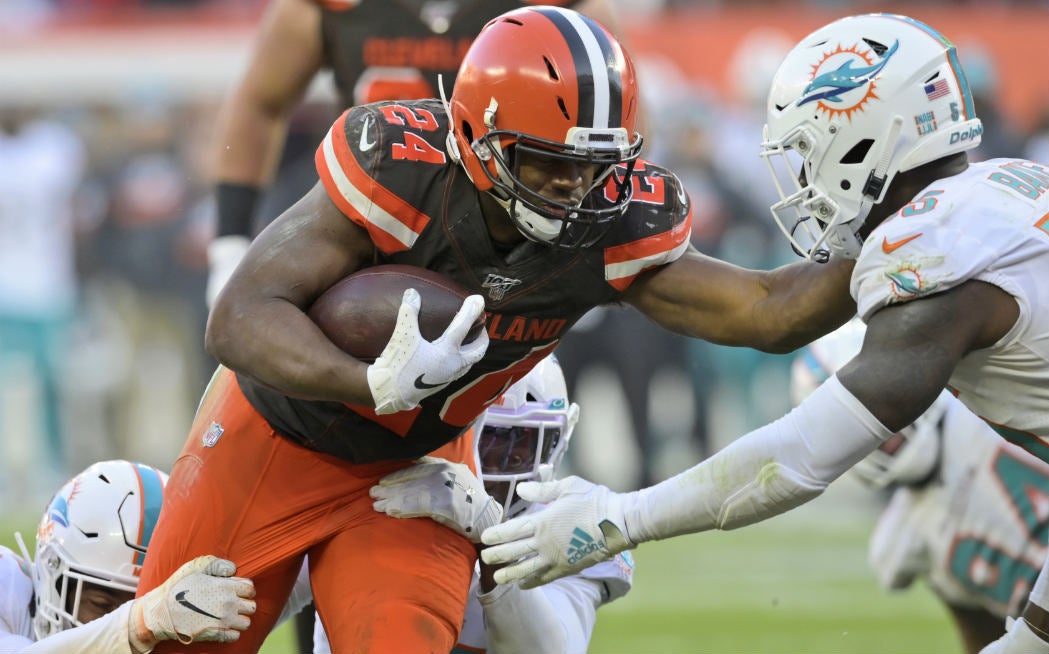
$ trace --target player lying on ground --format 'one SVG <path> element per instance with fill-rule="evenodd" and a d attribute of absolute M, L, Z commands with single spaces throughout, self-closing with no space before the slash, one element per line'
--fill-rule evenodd
<path fill-rule="evenodd" d="M 876 14 L 840 19 L 806 37 L 790 52 L 772 82 L 763 152 L 782 193 L 772 212 L 795 247 L 808 257 L 823 261 L 832 253 L 857 259 L 850 287 L 867 328 L 861 352 L 785 417 L 740 438 L 710 459 L 667 481 L 635 493 L 618 494 L 576 478 L 544 486 L 522 485 L 517 492 L 530 501 L 560 500 L 548 510 L 488 529 L 482 556 L 490 563 L 517 562 L 495 574 L 499 583 L 523 580 L 529 585 L 542 584 L 644 541 L 713 529 L 739 528 L 787 511 L 820 495 L 828 484 L 930 408 L 945 387 L 1007 439 L 1049 461 L 1049 283 L 1049 167 L 1015 158 L 969 163 L 965 151 L 978 144 L 983 130 L 953 44 L 930 27 L 907 17 Z M 1049 573 L 1043 568 L 1022 614 L 1003 639 L 985 648 L 990 652 L 1049 652 Z M 572 558 L 571 540 L 580 529 L 601 545 L 587 556 Z"/>
<path fill-rule="evenodd" d="M 34 654 L 144 654 L 162 640 L 227 642 L 236 640 L 249 623 L 254 610 L 252 581 L 233 576 L 237 568 L 232 562 L 209 556 L 198 557 L 179 568 L 165 583 L 139 599 L 134 599 L 140 569 L 162 504 L 167 475 L 145 464 L 116 460 L 94 464 L 65 484 L 54 496 L 40 521 L 33 558 L 23 549 L 22 557 L 0 545 L 0 652 Z"/>

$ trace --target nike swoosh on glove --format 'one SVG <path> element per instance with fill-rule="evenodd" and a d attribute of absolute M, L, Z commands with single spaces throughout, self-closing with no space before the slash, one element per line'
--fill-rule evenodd
<path fill-rule="evenodd" d="M 634 546 L 626 530 L 624 515 L 624 501 L 631 495 L 614 493 L 606 487 L 573 476 L 553 482 L 524 482 L 517 485 L 517 493 L 523 500 L 551 504 L 543 510 L 523 515 L 488 529 L 482 535 L 482 542 L 490 546 L 480 552 L 484 562 L 492 565 L 511 564 L 494 572 L 496 582 L 502 584 L 519 582 L 522 589 L 532 588 L 580 571 Z"/>
<path fill-rule="evenodd" d="M 134 601 L 129 622 L 129 641 L 140 651 L 150 650 L 159 641 L 176 639 L 185 645 L 199 641 L 234 642 L 250 625 L 250 616 L 256 611 L 254 583 L 250 580 L 234 576 L 237 566 L 231 561 L 208 555 L 196 558 L 183 565 L 160 586 Z"/>
<path fill-rule="evenodd" d="M 385 476 L 370 491 L 374 509 L 396 518 L 429 518 L 453 530 L 476 544 L 480 542 L 481 533 L 489 527 L 500 523 L 503 513 L 502 506 L 487 494 L 482 483 L 466 465 L 434 457 L 422 457 L 413 465 Z"/>
<path fill-rule="evenodd" d="M 393 334 L 380 356 L 367 370 L 367 379 L 375 404 L 376 414 L 383 415 L 414 409 L 422 399 L 440 390 L 463 375 L 484 356 L 489 343 L 487 331 L 481 330 L 480 335 L 469 343 L 463 343 L 470 329 L 485 310 L 484 298 L 479 295 L 468 296 L 441 337 L 431 343 L 423 338 L 419 330 L 418 317 L 421 301 L 419 293 L 413 288 L 405 289 Z"/>

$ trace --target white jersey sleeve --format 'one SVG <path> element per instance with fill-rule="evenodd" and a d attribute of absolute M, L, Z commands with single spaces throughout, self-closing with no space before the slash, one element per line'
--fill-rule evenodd
<path fill-rule="evenodd" d="M 1031 434 L 1049 442 L 1049 284 L 1044 283 L 1049 271 L 1049 167 L 1018 159 L 996 159 L 970 165 L 963 173 L 931 183 L 916 198 L 873 230 L 863 246 L 852 277 L 851 291 L 864 322 L 884 306 L 911 301 L 949 290 L 973 280 L 998 286 L 1017 300 L 1020 315 L 1014 327 L 995 346 L 970 353 L 957 365 L 949 386 L 968 407 L 1015 441 L 1031 440 Z M 1049 444 L 1036 447 L 1049 458 Z"/>
<path fill-rule="evenodd" d="M 33 589 L 29 564 L 7 547 L 0 546 L 0 652 L 20 652 L 33 642 L 30 612 L 30 605 L 33 600 Z"/>
<path fill-rule="evenodd" d="M 566 577 L 534 589 L 522 590 L 516 585 L 498 586 L 489 593 L 477 595 L 483 610 L 489 653 L 502 654 L 521 652 L 562 652 L 568 654 L 583 653 L 587 651 L 596 621 L 596 610 L 603 605 L 625 595 L 631 589 L 634 566 L 632 556 L 626 551 L 611 560 L 594 565 L 577 575 Z"/>
<path fill-rule="evenodd" d="M 133 654 L 129 639 L 128 624 L 133 600 L 129 600 L 110 613 L 83 625 L 62 631 L 30 645 L 19 651 L 23 654 Z"/>

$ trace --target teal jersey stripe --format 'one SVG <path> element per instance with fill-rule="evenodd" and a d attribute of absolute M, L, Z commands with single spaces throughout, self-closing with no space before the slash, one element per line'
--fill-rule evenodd
<path fill-rule="evenodd" d="M 1011 443 L 1015 444 L 1046 462 L 1049 462 L 1049 446 L 1043 440 L 1031 433 L 1010 429 L 1010 428 L 986 421 L 998 434 Z"/>
<path fill-rule="evenodd" d="M 144 562 L 145 550 L 148 546 L 157 523 L 162 505 L 163 495 L 163 484 L 161 478 L 156 470 L 140 464 L 135 464 L 141 483 L 142 491 L 140 540 L 138 544 L 143 550 L 136 555 L 135 564 L 141 566 Z"/>
<path fill-rule="evenodd" d="M 893 17 L 901 20 L 923 31 L 944 45 L 947 50 L 948 62 L 958 81 L 962 94 L 966 119 L 976 118 L 974 105 L 966 75 L 960 64 L 955 45 L 949 39 L 933 28 L 917 20 L 904 16 L 893 15 Z"/>

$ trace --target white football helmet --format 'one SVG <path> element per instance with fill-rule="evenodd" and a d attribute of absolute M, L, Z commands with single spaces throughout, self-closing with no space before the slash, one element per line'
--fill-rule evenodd
<path fill-rule="evenodd" d="M 166 474 L 148 465 L 121 460 L 113 460 L 94 464 L 65 484 L 52 499 L 39 524 L 36 540 L 33 574 L 35 600 L 34 631 L 38 640 L 81 624 L 77 618 L 84 583 L 135 593 L 138 586 L 138 578 L 148 545 L 161 510 L 164 489 L 168 478 Z"/>
<path fill-rule="evenodd" d="M 892 484 L 903 485 L 920 483 L 929 478 L 938 464 L 941 453 L 943 419 L 951 400 L 949 391 L 943 391 L 931 407 L 910 425 L 888 439 L 877 449 L 855 465 L 852 470 L 862 481 L 875 488 L 882 489 Z M 793 360 L 791 372 L 791 397 L 795 406 L 856 355 L 860 351 L 866 328 L 857 317 L 837 330 L 810 344 Z"/>
<path fill-rule="evenodd" d="M 515 497 L 514 491 L 519 481 L 551 481 L 566 452 L 579 415 L 579 405 L 568 402 L 565 378 L 557 359 L 552 355 L 537 364 L 530 372 L 508 388 L 496 402 L 488 407 L 479 424 L 479 435 L 476 442 L 482 480 L 492 496 L 504 496 L 504 517 L 508 518 L 518 514 L 531 504 Z"/>
<path fill-rule="evenodd" d="M 859 255 L 863 237 L 859 235 L 872 206 L 880 202 L 897 173 L 978 146 L 984 129 L 975 114 L 971 93 L 953 43 L 927 25 L 902 15 L 871 14 L 842 18 L 808 35 L 788 54 L 774 78 L 767 102 L 767 118 L 761 155 L 766 159 L 781 200 L 771 206 L 773 217 L 799 254 L 824 262 L 830 253 L 853 259 Z"/>

